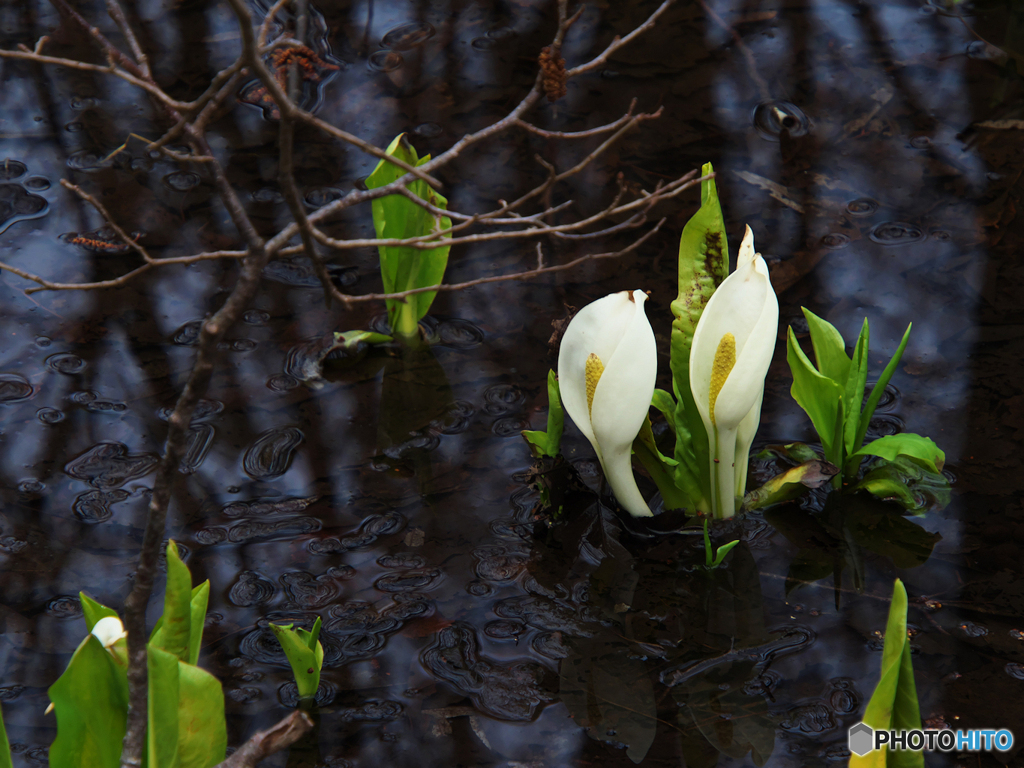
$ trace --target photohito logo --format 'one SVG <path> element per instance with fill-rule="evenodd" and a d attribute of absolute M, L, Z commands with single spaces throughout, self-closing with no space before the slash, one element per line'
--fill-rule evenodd
<path fill-rule="evenodd" d="M 945 729 L 905 730 L 898 731 L 876 730 L 862 722 L 848 729 L 848 745 L 851 752 L 860 757 L 886 746 L 890 749 L 915 751 L 968 752 L 996 751 L 1005 752 L 1011 749 L 1014 742 L 1013 733 L 1006 729 L 974 729 L 965 731 Z"/>

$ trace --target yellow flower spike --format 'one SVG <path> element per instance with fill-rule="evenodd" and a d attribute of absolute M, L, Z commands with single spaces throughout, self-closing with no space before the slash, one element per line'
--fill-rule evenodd
<path fill-rule="evenodd" d="M 634 516 L 652 516 L 650 509 L 636 485 L 631 462 L 632 444 L 648 415 L 657 372 L 657 350 L 653 332 L 644 310 L 645 294 L 639 290 L 608 295 L 582 308 L 567 327 L 560 346 L 558 364 L 558 380 L 564 409 L 585 437 L 590 441 L 601 464 L 608 485 L 623 508 Z"/>
<path fill-rule="evenodd" d="M 709 407 L 711 424 L 715 425 L 715 405 L 720 392 L 736 362 L 736 345 L 735 336 L 731 333 L 726 333 L 721 337 L 714 359 L 710 383 Z"/>
<path fill-rule="evenodd" d="M 592 417 L 593 400 L 597 385 L 604 371 L 604 365 L 598 356 L 594 353 L 590 353 L 587 359 L 585 367 L 585 377 L 588 412 Z"/>

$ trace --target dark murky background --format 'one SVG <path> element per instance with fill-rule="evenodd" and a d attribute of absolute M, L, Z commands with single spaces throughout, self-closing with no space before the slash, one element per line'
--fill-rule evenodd
<path fill-rule="evenodd" d="M 974 125 L 1021 118 L 1022 19 L 997 0 L 962 5 L 966 26 L 939 1 L 710 2 L 725 28 L 694 2 L 680 2 L 654 30 L 531 116 L 540 126 L 567 131 L 615 120 L 635 97 L 643 111 L 666 108 L 558 195 L 577 202 L 567 217 L 592 212 L 611 198 L 615 173 L 639 190 L 713 160 L 734 249 L 745 222 L 772 266 L 785 326 L 807 305 L 853 339 L 865 315 L 872 325 L 872 374 L 877 376 L 911 320 L 911 343 L 872 431 L 930 434 L 946 452 L 954 503 L 919 520 L 866 511 L 876 546 L 845 555 L 841 541 L 795 506 L 770 520 L 754 515 L 719 535 L 746 539 L 714 579 L 693 568 L 700 553 L 695 538 L 635 539 L 593 506 L 561 532 L 534 535 L 523 427 L 543 425 L 551 321 L 607 292 L 638 287 L 654 292 L 647 311 L 659 336 L 668 337 L 678 232 L 698 203 L 695 191 L 661 207 L 666 231 L 635 255 L 530 282 L 497 284 L 437 297 L 429 323 L 440 339 L 429 354 L 403 361 L 378 352 L 332 371 L 318 390 L 293 376 L 328 331 L 381 326 L 383 306 L 327 310 L 307 261 L 272 263 L 261 296 L 233 332 L 194 428 L 169 520 L 196 579 L 213 581 L 203 663 L 225 683 L 232 745 L 276 721 L 294 704 L 295 688 L 266 622 L 325 619 L 321 730 L 292 753 L 290 765 L 626 765 L 650 743 L 645 765 L 751 765 L 751 747 L 774 767 L 845 763 L 846 728 L 858 721 L 876 680 L 892 578 L 907 582 L 921 712 L 932 727 L 1008 727 L 1024 740 L 1024 598 L 1020 447 L 1024 410 L 1020 186 L 1024 155 L 1019 124 Z M 84 633 L 77 590 L 120 608 L 127 593 L 141 536 L 149 477 L 165 433 L 164 417 L 190 368 L 197 322 L 227 295 L 236 267 L 213 264 L 156 270 L 117 291 L 23 294 L 25 280 L 2 273 L 0 695 L 18 766 L 43 764 L 56 722 L 43 716 L 47 691 Z M 137 91 L 109 77 L 3 61 L 1 258 L 54 280 L 113 278 L 135 264 L 132 256 L 73 246 L 65 234 L 95 232 L 104 222 L 57 182 L 64 176 L 97 196 L 157 254 L 167 256 L 238 245 L 203 168 L 146 157 L 136 139 L 111 162 L 102 159 L 134 133 L 154 139 L 163 129 Z M 340 68 L 307 97 L 320 116 L 381 146 L 408 130 L 419 152 L 436 152 L 510 110 L 533 81 L 536 55 L 554 31 L 549 2 L 377 2 L 317 3 L 311 45 Z M 225 3 L 127 3 L 160 82 L 179 98 L 194 98 L 236 52 L 237 29 Z M 515 133 L 472 150 L 441 174 L 452 208 L 474 212 L 532 187 L 544 177 L 536 152 L 565 167 L 593 148 Z M 288 219 L 276 182 L 276 126 L 255 105 L 237 104 L 209 132 L 265 233 Z M 299 181 L 312 208 L 347 190 L 374 167 L 367 157 L 304 129 L 298 136 Z M 571 67 L 647 17 L 656 2 L 590 3 L 563 51 Z M 3 47 L 51 36 L 53 55 L 93 56 L 44 1 L 0 7 Z M 789 398 L 783 329 L 767 389 L 759 444 L 813 439 L 809 421 Z M 530 267 L 533 246 L 511 243 L 453 250 L 449 281 Z M 335 277 L 353 293 L 380 290 L 375 251 L 339 254 Z M 570 425 L 562 449 L 596 490 L 600 475 L 589 444 Z M 370 236 L 368 207 L 330 227 L 335 236 Z M 996 765 L 995 758 L 933 756 L 928 765 Z M 112 26 L 100 2 L 84 2 L 80 12 L 105 29 Z M 546 243 L 549 257 L 577 254 Z"/>

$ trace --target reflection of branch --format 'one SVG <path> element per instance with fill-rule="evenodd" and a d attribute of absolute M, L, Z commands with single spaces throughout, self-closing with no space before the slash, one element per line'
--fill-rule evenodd
<path fill-rule="evenodd" d="M 229 757 L 213 768 L 252 768 L 265 758 L 289 747 L 309 732 L 314 726 L 312 719 L 304 712 L 297 710 L 270 728 L 256 733 Z"/>
<path fill-rule="evenodd" d="M 698 0 L 705 11 L 720 27 L 731 35 L 736 46 L 743 56 L 748 74 L 758 90 L 762 101 L 769 101 L 773 99 L 770 89 L 758 70 L 757 63 L 752 53 L 736 30 L 711 8 L 705 0 Z"/>

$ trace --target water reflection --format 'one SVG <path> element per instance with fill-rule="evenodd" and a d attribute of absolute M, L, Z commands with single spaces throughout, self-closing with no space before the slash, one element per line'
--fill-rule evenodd
<path fill-rule="evenodd" d="M 543 420 L 549 327 L 565 310 L 628 284 L 650 288 L 656 332 L 667 335 L 677 231 L 697 200 L 681 197 L 661 238 L 637 255 L 534 282 L 497 284 L 438 296 L 427 348 L 404 356 L 366 348 L 318 373 L 324 337 L 337 327 L 372 327 L 379 307 L 325 308 L 307 260 L 277 260 L 235 343 L 222 350 L 205 407 L 195 418 L 169 531 L 190 546 L 193 577 L 214 583 L 204 663 L 224 681 L 234 720 L 232 743 L 278 719 L 295 695 L 266 622 L 324 620 L 330 655 L 321 693 L 323 759 L 339 764 L 453 765 L 459 762 L 628 765 L 641 751 L 674 764 L 715 765 L 721 752 L 738 764 L 800 765 L 843 758 L 843 735 L 874 685 L 886 606 L 877 599 L 898 569 L 915 598 L 923 714 L 992 728 L 1006 715 L 978 699 L 1013 700 L 1020 676 L 1019 579 L 1019 375 L 1019 276 L 1014 258 L 987 260 L 990 247 L 1009 258 L 1018 244 L 1015 139 L 973 126 L 999 99 L 999 70 L 944 4 L 861 4 L 836 0 L 770 11 L 736 0 L 708 0 L 710 11 L 682 3 L 664 23 L 533 116 L 542 127 L 569 131 L 615 119 L 635 96 L 643 109 L 666 108 L 563 194 L 584 211 L 607 204 L 617 172 L 639 189 L 713 159 L 732 234 L 749 221 L 768 252 L 787 318 L 805 304 L 852 338 L 867 315 L 879 357 L 888 357 L 909 321 L 915 326 L 896 384 L 903 395 L 871 426 L 875 435 L 908 430 L 937 437 L 970 504 L 915 523 L 886 508 L 785 508 L 716 535 L 745 538 L 721 572 L 701 572 L 699 542 L 685 533 L 634 539 L 599 502 L 600 476 L 587 441 L 569 428 L 561 477 L 568 525 L 537 528 L 537 493 L 524 483 L 530 457 L 515 432 Z M 28 762 L 50 740 L 43 693 L 83 634 L 69 597 L 82 588 L 112 605 L 128 590 L 152 466 L 165 434 L 165 413 L 190 366 L 201 320 L 218 305 L 236 267 L 210 264 L 156 271 L 131 286 L 108 293 L 23 295 L 18 277 L 6 276 L 2 463 L 6 499 L 0 524 L 3 690 L 10 731 Z M 129 135 L 161 132 L 130 86 L 88 73 L 53 73 L 45 85 L 28 69 L 11 66 L 4 140 L 2 243 L 14 263 L 61 281 L 112 277 L 111 249 L 74 249 L 56 240 L 60 232 L 98 233 L 96 212 L 55 184 L 62 176 L 86 186 L 162 256 L 239 245 L 198 171 L 140 152 L 106 159 Z M 553 21 L 547 4 L 401 4 L 368 0 L 322 7 L 312 37 L 333 69 L 305 93 L 310 110 L 380 146 L 407 129 L 434 151 L 503 114 L 530 83 Z M 470 151 L 445 179 L 453 207 L 475 211 L 537 183 L 536 153 L 566 168 L 583 149 L 524 134 Z M 236 29 L 221 8 L 140 5 L 138 20 L 185 90 L 232 61 Z M 234 184 L 268 231 L 278 223 L 276 126 L 267 112 L 242 106 L 210 127 Z M 308 206 L 322 207 L 353 187 L 377 161 L 328 142 L 302 140 L 296 162 Z M 562 51 L 570 66 L 640 19 L 653 3 L 587 7 Z M 780 352 L 769 379 L 763 433 L 780 442 L 812 437 L 804 414 L 786 400 L 790 381 Z M 453 252 L 451 279 L 464 280 L 515 267 L 536 255 L 506 244 Z M 337 283 L 371 291 L 377 256 L 370 250 L 333 257 Z M 3 33 L 5 48 L 49 34 L 50 13 L 41 2 Z M 364 209 L 340 217 L 335 235 L 360 237 L 373 232 Z M 999 16 L 969 18 L 997 44 Z"/>

